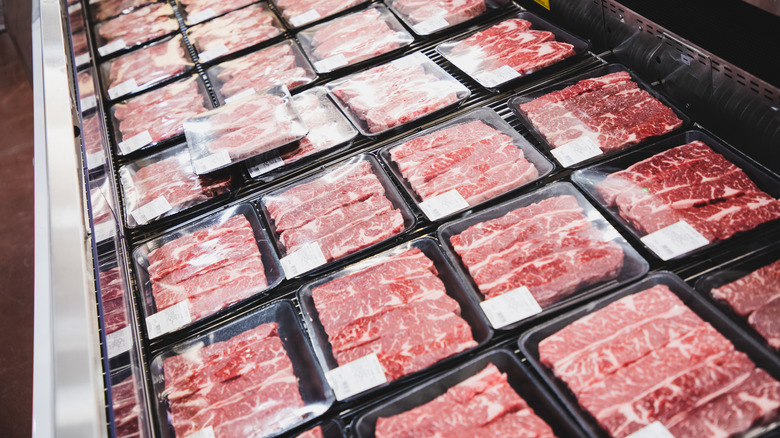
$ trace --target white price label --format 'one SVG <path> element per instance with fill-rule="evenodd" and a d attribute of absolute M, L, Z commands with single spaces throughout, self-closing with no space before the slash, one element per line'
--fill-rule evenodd
<path fill-rule="evenodd" d="M 380 363 L 376 354 L 373 353 L 344 365 L 331 370 L 326 373 L 326 378 L 333 389 L 336 399 L 340 401 L 387 382 L 382 365 Z"/>
<path fill-rule="evenodd" d="M 706 245 L 711 242 L 685 221 L 680 221 L 641 238 L 641 241 L 654 252 L 663 260 L 668 260 Z"/>
<path fill-rule="evenodd" d="M 101 150 L 101 151 L 91 154 L 87 154 L 87 166 L 89 170 L 94 169 L 103 165 L 106 161 L 105 152 Z"/>
<path fill-rule="evenodd" d="M 333 71 L 340 67 L 346 66 L 348 62 L 346 58 L 343 54 L 337 54 L 339 55 L 332 56 L 316 62 L 314 64 L 315 69 L 319 72 L 324 73 Z"/>
<path fill-rule="evenodd" d="M 312 242 L 305 245 L 298 250 L 280 260 L 286 278 L 291 279 L 314 269 L 327 263 L 327 261 L 318 243 Z"/>
<path fill-rule="evenodd" d="M 133 344 L 132 334 L 129 326 L 128 326 L 107 335 L 106 338 L 107 350 L 109 358 L 112 358 L 125 352 L 129 351 Z"/>
<path fill-rule="evenodd" d="M 215 438 L 215 435 L 212 426 L 207 427 L 187 436 L 186 438 Z"/>
<path fill-rule="evenodd" d="M 80 3 L 78 3 L 68 7 L 68 11 L 69 15 L 79 11 L 81 10 L 82 6 Z"/>
<path fill-rule="evenodd" d="M 99 223 L 94 225 L 94 238 L 95 242 L 102 242 L 111 238 L 116 234 L 116 227 L 113 220 L 107 220 L 109 221 Z"/>
<path fill-rule="evenodd" d="M 210 61 L 214 59 L 229 53 L 228 49 L 224 43 L 214 48 L 204 51 L 200 53 L 198 58 L 201 63 L 205 63 Z"/>
<path fill-rule="evenodd" d="M 248 171 L 251 177 L 254 178 L 265 174 L 284 165 L 284 161 L 279 155 L 274 153 L 273 156 L 259 163 L 254 165 L 248 169 Z"/>
<path fill-rule="evenodd" d="M 594 141 L 587 137 L 582 136 L 559 147 L 552 149 L 551 153 L 558 161 L 562 166 L 567 167 L 577 164 L 586 160 L 604 154 L 600 148 Z"/>
<path fill-rule="evenodd" d="M 81 99 L 80 101 L 81 111 L 85 112 L 97 106 L 97 101 L 96 96 L 92 95 Z"/>
<path fill-rule="evenodd" d="M 102 0 L 89 0 L 89 4 L 95 4 L 100 2 Z"/>
<path fill-rule="evenodd" d="M 675 438 L 666 428 L 663 424 L 658 421 L 656 421 L 633 433 L 626 438 Z"/>
<path fill-rule="evenodd" d="M 75 62 L 77 67 L 79 67 L 85 64 L 86 64 L 91 60 L 89 52 L 82 54 L 75 57 Z"/>
<path fill-rule="evenodd" d="M 455 188 L 449 191 L 436 196 L 433 198 L 423 201 L 419 205 L 422 210 L 430 220 L 434 221 L 451 214 L 469 207 L 468 203 Z"/>
<path fill-rule="evenodd" d="M 439 16 L 438 17 L 434 17 L 419 23 L 413 26 L 413 30 L 419 35 L 425 35 L 433 33 L 450 25 L 443 17 Z"/>
<path fill-rule="evenodd" d="M 223 150 L 223 151 L 218 152 L 196 160 L 192 163 L 196 174 L 205 174 L 224 167 L 230 165 L 232 161 L 228 152 Z"/>
<path fill-rule="evenodd" d="M 255 90 L 253 88 L 249 88 L 242 91 L 236 94 L 231 96 L 224 99 L 226 104 L 236 101 L 249 96 L 255 94 Z"/>
<path fill-rule="evenodd" d="M 314 21 L 322 17 L 316 10 L 312 9 L 304 13 L 291 18 L 289 21 L 294 27 L 298 27 Z"/>
<path fill-rule="evenodd" d="M 133 211 L 131 213 L 137 224 L 144 224 L 154 219 L 171 210 L 172 206 L 168 202 L 165 197 L 161 196 Z"/>
<path fill-rule="evenodd" d="M 126 42 L 122 39 L 118 39 L 98 48 L 98 51 L 101 56 L 106 56 L 113 53 L 127 48 Z"/>
<path fill-rule="evenodd" d="M 475 76 L 475 79 L 484 86 L 489 87 L 494 87 L 510 81 L 521 76 L 519 72 L 507 65 L 501 67 L 488 72 L 483 72 Z"/>
<path fill-rule="evenodd" d="M 495 328 L 501 328 L 540 313 L 542 309 L 526 286 L 519 288 L 479 303 L 491 324 Z"/>
<path fill-rule="evenodd" d="M 145 131 L 132 137 L 131 137 L 124 141 L 119 143 L 119 148 L 122 154 L 125 155 L 129 154 L 153 142 L 153 140 L 149 131 Z"/>
<path fill-rule="evenodd" d="M 191 318 L 189 310 L 189 305 L 188 301 L 183 301 L 156 313 L 146 318 L 146 322 L 149 339 L 153 339 L 158 337 L 163 334 L 176 330 L 191 322 Z"/>
<path fill-rule="evenodd" d="M 415 67 L 429 60 L 425 55 L 417 51 L 416 53 L 402 57 L 392 61 L 392 64 L 399 69 Z"/>
<path fill-rule="evenodd" d="M 215 11 L 210 8 L 191 14 L 187 15 L 187 21 L 190 23 L 199 23 L 206 20 L 213 18 L 217 15 Z"/>
<path fill-rule="evenodd" d="M 134 92 L 139 88 L 135 80 L 131 78 L 115 86 L 108 89 L 108 93 L 109 97 L 113 100 L 130 93 Z"/>

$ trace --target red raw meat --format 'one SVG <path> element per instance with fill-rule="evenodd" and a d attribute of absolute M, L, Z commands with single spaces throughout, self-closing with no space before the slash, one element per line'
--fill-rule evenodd
<path fill-rule="evenodd" d="M 307 136 L 300 140 L 296 148 L 281 155 L 285 165 L 303 158 L 338 145 L 352 138 L 356 132 L 333 104 L 323 105 L 318 95 L 312 92 L 305 92 L 293 96 L 293 104 L 305 125 L 309 130 Z"/>
<path fill-rule="evenodd" d="M 210 9 L 214 11 L 215 15 L 221 15 L 227 12 L 241 8 L 252 3 L 252 0 L 181 0 L 181 2 L 184 6 L 187 16 L 204 12 L 205 10 Z"/>
<path fill-rule="evenodd" d="M 366 1 L 364 0 L 276 0 L 274 4 L 281 10 L 282 14 L 288 21 L 292 20 L 299 15 L 306 13 L 313 10 L 317 12 L 320 17 L 326 17 L 334 14 Z"/>
<path fill-rule="evenodd" d="M 141 408 L 137 396 L 137 388 L 134 375 L 131 375 L 118 383 L 112 384 L 112 405 L 114 417 L 114 422 L 117 438 L 128 438 L 140 436 L 140 416 Z"/>
<path fill-rule="evenodd" d="M 108 88 L 113 87 L 130 79 L 134 79 L 137 85 L 141 87 L 162 81 L 184 72 L 190 64 L 186 57 L 182 41 L 182 36 L 177 36 L 168 41 L 148 46 L 120 57 L 112 61 L 110 65 L 109 82 Z"/>
<path fill-rule="evenodd" d="M 98 30 L 99 35 L 108 43 L 121 39 L 129 46 L 146 42 L 178 30 L 178 24 L 174 17 L 173 8 L 167 3 L 154 3 L 150 5 L 136 9 L 127 14 L 116 17 L 101 24 Z"/>
<path fill-rule="evenodd" d="M 149 0 L 101 0 L 101 1 L 90 4 L 95 20 L 99 22 L 118 15 L 129 12 L 134 9 L 149 3 Z"/>
<path fill-rule="evenodd" d="M 338 55 L 343 55 L 349 64 L 356 63 L 396 49 L 400 47 L 398 34 L 390 27 L 377 9 L 373 8 L 340 18 L 316 30 L 313 35 L 312 44 L 314 48 L 313 54 L 317 59 L 322 60 Z"/>
<path fill-rule="evenodd" d="M 252 5 L 190 29 L 190 39 L 200 52 L 208 51 L 220 46 L 224 45 L 230 53 L 255 45 L 281 34 L 282 30 L 275 26 L 273 14 L 261 5 Z"/>
<path fill-rule="evenodd" d="M 103 140 L 99 126 L 100 120 L 96 114 L 83 118 L 82 131 L 84 142 L 85 151 L 88 156 L 103 151 Z"/>
<path fill-rule="evenodd" d="M 223 84 L 220 88 L 221 95 L 228 97 L 250 88 L 259 91 L 277 84 L 283 84 L 292 90 L 313 80 L 314 76 L 297 63 L 292 47 L 288 42 L 279 44 L 228 62 L 220 64 L 218 78 Z"/>
<path fill-rule="evenodd" d="M 393 8 L 402 14 L 408 17 L 408 20 L 415 24 L 434 18 L 440 17 L 445 19 L 451 25 L 457 24 L 482 14 L 486 11 L 486 5 L 484 0 L 396 0 L 391 3 Z"/>
<path fill-rule="evenodd" d="M 298 435 L 297 438 L 323 438 L 323 435 L 321 426 L 317 426 L 309 430 Z"/>
<path fill-rule="evenodd" d="M 121 275 L 118 266 L 109 270 L 100 272 L 99 277 L 103 307 L 103 321 L 106 334 L 110 334 L 128 326 L 128 321 L 124 297 L 124 287 L 122 283 Z"/>

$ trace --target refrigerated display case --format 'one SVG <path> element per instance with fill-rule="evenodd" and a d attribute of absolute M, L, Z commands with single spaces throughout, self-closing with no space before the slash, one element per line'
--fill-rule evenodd
<path fill-rule="evenodd" d="M 178 59 L 184 59 L 182 70 L 139 86 L 109 84 L 110 64 L 143 51 L 116 44 L 123 56 L 104 49 L 95 1 L 35 2 L 33 26 L 35 99 L 36 256 L 33 436 L 42 436 L 174 436 L 177 431 L 224 434 L 217 423 L 183 426 L 170 418 L 180 395 L 167 394 L 162 362 L 201 342 L 210 353 L 242 335 L 231 327 L 257 324 L 253 318 L 287 308 L 284 325 L 298 329 L 295 343 L 315 342 L 318 362 L 307 348 L 296 343 L 292 366 L 301 383 L 302 401 L 321 405 L 297 421 L 287 421 L 268 435 L 291 437 L 319 424 L 328 436 L 374 436 L 372 416 L 397 399 L 410 408 L 418 405 L 415 390 L 443 381 L 461 381 L 484 357 L 501 356 L 515 389 L 533 386 L 532 405 L 545 410 L 539 416 L 567 422 L 560 430 L 579 434 L 599 429 L 554 386 L 535 376 L 517 339 L 565 312 L 575 313 L 612 292 L 659 271 L 671 271 L 691 286 L 700 278 L 780 243 L 780 226 L 773 216 L 755 229 L 674 257 L 657 257 L 645 239 L 582 184 L 582 175 L 604 167 L 614 172 L 669 147 L 669 141 L 710 140 L 773 197 L 780 186 L 780 88 L 719 57 L 722 47 L 699 45 L 615 0 L 490 1 L 485 10 L 467 17 L 432 17 L 412 26 L 408 18 L 418 13 L 395 2 L 386 2 L 413 41 L 389 47 L 352 65 L 314 71 L 296 42 L 299 31 L 308 41 L 335 19 L 346 29 L 354 13 L 381 5 L 381 1 L 360 2 L 331 16 L 320 10 L 298 11 L 305 21 L 283 16 L 277 1 L 261 4 L 283 34 L 204 59 L 193 45 L 183 3 L 170 1 Z M 367 267 L 367 259 L 423 242 L 428 252 L 448 254 L 435 260 L 458 288 L 461 305 L 468 304 L 469 320 L 504 319 L 494 335 L 485 336 L 486 327 L 474 328 L 474 350 L 423 366 L 393 385 L 369 378 L 391 372 L 383 361 L 341 364 L 352 367 L 338 375 L 329 345 L 311 297 L 312 287 Z M 558 198 L 572 195 L 608 241 L 618 242 L 632 275 L 617 275 L 571 289 L 587 292 L 545 309 L 522 308 L 524 315 L 496 315 L 496 311 L 534 301 L 555 277 L 548 275 L 522 291 L 486 306 L 480 271 L 460 259 L 449 239 L 516 209 L 536 206 L 551 189 Z M 338 117 L 336 144 L 290 162 L 307 139 L 266 152 L 246 163 L 232 164 L 213 149 L 191 159 L 202 175 L 183 165 L 193 133 L 174 127 L 159 135 L 151 125 L 129 126 L 128 102 L 151 103 L 168 112 L 173 125 L 211 107 L 247 105 L 261 89 L 243 90 L 249 84 L 280 82 L 279 71 L 307 77 L 289 84 L 282 94 L 293 99 L 313 91 Z M 679 116 L 682 132 L 663 132 L 635 146 L 603 154 L 598 146 L 582 159 L 584 171 L 556 165 L 562 158 L 516 107 L 587 78 L 627 70 L 637 83 Z M 235 260 L 201 248 L 178 261 L 193 268 L 175 283 L 192 295 L 171 299 L 170 271 L 152 273 L 152 253 L 212 232 L 210 218 L 230 216 L 235 209 L 253 218 L 254 236 L 242 244 L 259 245 L 267 283 L 250 285 L 219 303 L 205 303 L 205 286 L 183 282 L 207 272 L 230 272 Z M 507 60 L 508 35 L 501 32 L 530 16 L 535 28 L 554 30 L 547 47 L 570 51 L 553 63 Z M 445 131 L 456 144 L 458 127 L 487 112 L 481 119 L 501 128 L 473 152 L 420 145 Z M 531 161 L 537 175 L 511 187 L 501 177 L 499 158 L 508 148 Z M 476 44 L 500 62 L 453 63 L 460 41 Z M 750 347 L 773 378 L 780 379 L 777 352 L 753 340 Z M 303 205 L 317 196 L 332 196 L 311 209 L 285 210 L 268 199 L 294 200 Z M 178 162 L 178 172 L 140 171 L 166 158 Z M 292 215 L 309 215 L 303 231 L 281 223 Z M 128 199 L 128 191 L 143 184 L 151 195 L 143 202 Z M 261 62 L 281 61 L 257 76 L 240 77 Z M 435 183 L 448 189 L 424 201 L 417 195 Z M 350 383 L 365 389 L 333 401 L 331 385 L 341 394 Z M 767 437 L 780 431 L 775 417 L 757 433 Z M 403 106 L 409 113 L 387 115 L 365 106 L 368 101 L 386 111 Z M 391 346 L 376 342 L 364 351 L 382 357 Z M 165 34 L 138 47 L 163 47 L 172 34 Z M 378 184 L 353 171 L 367 162 Z M 138 11 L 144 2 L 126 2 L 115 13 Z M 245 127 L 224 128 L 219 109 L 208 117 L 232 134 Z M 366 209 L 354 208 L 353 192 L 371 201 Z M 441 87 L 445 100 L 428 93 L 441 81 L 458 92 Z M 321 229 L 340 226 L 341 233 L 329 240 Z M 196 99 L 176 86 L 195 83 Z M 226 82 L 234 80 L 233 99 L 224 99 Z M 736 340 L 751 330 L 730 324 Z M 343 376 L 352 370 L 362 381 L 345 383 Z M 342 139 L 347 117 L 354 126 L 348 139 Z M 415 160 L 396 160 L 406 147 Z M 471 190 L 478 201 L 467 202 L 461 194 Z M 707 318 L 729 318 L 715 308 Z M 233 287 L 215 274 L 208 281 Z M 198 21 L 211 22 L 217 14 L 206 13 Z M 219 168 L 229 166 L 228 175 L 220 181 Z M 257 8 L 244 2 L 228 9 Z M 763 22 L 778 22 L 777 17 L 761 15 Z M 225 179 L 230 189 L 213 191 Z M 181 82 L 185 69 L 195 80 Z M 175 191 L 185 181 L 190 192 Z M 261 135 L 277 134 L 273 126 Z"/>

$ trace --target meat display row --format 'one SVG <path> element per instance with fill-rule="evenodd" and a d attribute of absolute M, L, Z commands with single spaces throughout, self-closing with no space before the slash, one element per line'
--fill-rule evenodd
<path fill-rule="evenodd" d="M 106 45 L 120 41 L 124 42 L 118 49 L 144 43 L 173 32 L 179 29 L 172 7 L 165 1 L 164 3 L 154 3 L 150 5 L 135 9 L 131 12 L 106 21 L 97 26 L 97 32 Z M 115 50 L 101 53 L 107 55 Z"/>
<path fill-rule="evenodd" d="M 197 49 L 200 55 L 200 61 L 205 62 L 217 57 L 226 55 L 260 43 L 280 35 L 283 31 L 274 16 L 267 8 L 260 4 L 256 4 L 233 12 L 200 25 L 189 29 L 188 34 L 190 40 Z M 217 53 L 217 56 L 212 55 L 204 56 L 204 52 Z"/>

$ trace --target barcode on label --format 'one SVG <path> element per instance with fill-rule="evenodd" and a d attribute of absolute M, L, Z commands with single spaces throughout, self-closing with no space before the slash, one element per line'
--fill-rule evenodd
<path fill-rule="evenodd" d="M 434 17 L 419 23 L 413 26 L 415 32 L 420 35 L 425 35 L 433 33 L 450 25 L 444 18 L 439 16 L 440 17 Z"/>
<path fill-rule="evenodd" d="M 688 223 L 684 221 L 680 221 L 641 238 L 642 242 L 663 260 L 668 260 L 694 250 L 710 243 L 709 240 L 702 235 Z"/>
<path fill-rule="evenodd" d="M 101 56 L 106 56 L 120 50 L 127 48 L 126 42 L 122 39 L 119 39 L 98 48 L 98 51 Z"/>
<path fill-rule="evenodd" d="M 222 44 L 212 49 L 204 51 L 199 54 L 199 61 L 203 63 L 210 61 L 216 58 L 224 55 L 229 52 L 228 48 L 223 44 Z"/>
<path fill-rule="evenodd" d="M 224 150 L 194 161 L 193 166 L 196 174 L 205 174 L 224 167 L 230 165 L 232 161 L 227 151 Z"/>
<path fill-rule="evenodd" d="M 312 270 L 327 263 L 327 261 L 318 243 L 312 242 L 305 245 L 295 252 L 285 257 L 280 260 L 286 279 L 292 279 L 299 275 Z"/>
<path fill-rule="evenodd" d="M 139 88 L 135 80 L 136 79 L 131 78 L 115 86 L 108 89 L 108 93 L 109 97 L 113 100 L 130 93 L 134 92 Z"/>
<path fill-rule="evenodd" d="M 294 27 L 298 27 L 319 19 L 321 16 L 316 10 L 312 9 L 304 13 L 291 18 L 289 21 Z"/>
<path fill-rule="evenodd" d="M 600 148 L 594 141 L 587 137 L 582 136 L 559 147 L 552 149 L 551 153 L 559 162 L 562 166 L 567 167 L 577 164 L 591 158 L 601 155 L 603 152 Z"/>
<path fill-rule="evenodd" d="M 169 307 L 146 318 L 146 322 L 149 339 L 153 339 L 161 335 L 177 329 L 191 322 L 191 318 L 187 301 L 182 301 L 173 306 Z"/>
<path fill-rule="evenodd" d="M 449 191 L 422 202 L 419 205 L 421 209 L 431 221 L 434 221 L 451 214 L 469 207 L 468 203 L 455 188 Z"/>
<path fill-rule="evenodd" d="M 215 438 L 215 435 L 212 426 L 207 427 L 187 436 L 186 438 Z"/>
<path fill-rule="evenodd" d="M 84 98 L 80 100 L 81 112 L 85 112 L 93 108 L 97 105 L 97 101 L 96 96 L 92 95 Z"/>
<path fill-rule="evenodd" d="M 346 58 L 343 54 L 339 54 L 314 63 L 315 69 L 319 72 L 323 73 L 326 72 L 330 72 L 340 67 L 345 66 L 349 63 Z"/>
<path fill-rule="evenodd" d="M 99 223 L 94 225 L 94 238 L 95 242 L 102 242 L 111 238 L 116 234 L 116 228 L 115 224 L 113 220 L 107 220 L 109 221 Z"/>
<path fill-rule="evenodd" d="M 483 302 L 479 303 L 491 324 L 494 328 L 501 328 L 540 313 L 542 309 L 526 286 L 524 286 Z"/>
<path fill-rule="evenodd" d="M 172 207 L 165 198 L 161 196 L 139 208 L 131 212 L 131 213 L 137 224 L 144 224 L 154 219 L 171 210 Z"/>
<path fill-rule="evenodd" d="M 91 154 L 87 154 L 87 165 L 88 169 L 94 169 L 103 165 L 106 161 L 105 152 L 101 150 L 101 151 Z"/>
<path fill-rule="evenodd" d="M 149 131 L 145 131 L 119 143 L 119 147 L 120 151 L 123 155 L 127 155 L 153 142 L 153 140 Z"/>
<path fill-rule="evenodd" d="M 129 351 L 133 343 L 132 334 L 129 326 L 128 326 L 107 335 L 106 337 L 107 351 L 109 358 L 112 358 L 125 352 Z"/>
<path fill-rule="evenodd" d="M 376 354 L 373 353 L 344 365 L 331 370 L 326 373 L 326 378 L 333 389 L 337 400 L 343 400 L 350 397 L 387 382 L 383 367 L 380 363 Z"/>
<path fill-rule="evenodd" d="M 198 23 L 207 20 L 216 16 L 216 12 L 213 9 L 209 8 L 202 11 L 195 13 L 187 15 L 187 21 L 190 23 Z"/>
<path fill-rule="evenodd" d="M 489 87 L 495 87 L 521 76 L 518 72 L 509 66 L 505 65 L 497 69 L 488 72 L 484 72 L 476 75 L 474 78 L 484 86 Z"/>
<path fill-rule="evenodd" d="M 75 62 L 77 67 L 79 67 L 89 62 L 91 58 L 89 53 L 85 53 L 75 57 Z"/>
<path fill-rule="evenodd" d="M 656 421 L 633 433 L 626 438 L 675 438 L 666 428 L 663 424 L 658 421 Z"/>
<path fill-rule="evenodd" d="M 255 90 L 253 88 L 249 88 L 229 97 L 225 98 L 225 103 L 228 104 L 254 94 Z"/>
<path fill-rule="evenodd" d="M 265 174 L 284 165 L 284 161 L 278 154 L 274 154 L 273 156 L 261 162 L 250 167 L 248 171 L 251 177 L 254 178 Z"/>

